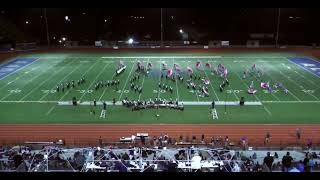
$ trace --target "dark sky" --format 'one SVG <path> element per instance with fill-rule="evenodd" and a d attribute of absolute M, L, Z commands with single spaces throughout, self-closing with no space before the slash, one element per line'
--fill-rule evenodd
<path fill-rule="evenodd" d="M 115 40 L 125 40 L 129 37 L 133 37 L 138 40 L 160 40 L 160 8 L 72 8 L 47 8 L 47 13 L 50 37 L 54 42 L 53 37 L 56 37 L 56 41 L 63 36 L 67 36 L 70 40 L 94 40 L 98 39 Z M 180 40 L 182 39 L 179 29 L 183 29 L 188 35 L 188 39 L 200 41 L 219 39 L 239 41 L 248 39 L 251 33 L 269 33 L 274 34 L 277 28 L 278 8 L 202 8 L 198 9 L 184 8 L 164 8 L 163 12 L 164 36 L 165 40 Z M 319 9 L 281 8 L 280 29 L 280 35 L 283 41 L 290 40 L 301 42 L 319 40 L 320 26 L 318 22 L 320 17 Z M 1 14 L 17 26 L 19 30 L 37 39 L 44 41 L 46 37 L 46 33 L 43 8 L 29 8 L 1 9 Z M 71 21 L 65 21 L 65 16 L 69 17 Z M 26 21 L 30 22 L 27 25 Z"/>

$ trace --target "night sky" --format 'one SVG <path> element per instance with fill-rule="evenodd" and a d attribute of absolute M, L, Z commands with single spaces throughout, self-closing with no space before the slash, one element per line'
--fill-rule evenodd
<path fill-rule="evenodd" d="M 47 8 L 47 15 L 49 28 L 50 38 L 52 42 L 57 42 L 63 35 L 69 40 L 88 41 L 92 41 L 100 39 L 109 40 L 125 40 L 129 37 L 132 37 L 139 41 L 144 40 L 160 40 L 160 8 L 77 8 Z M 198 9 L 184 8 L 163 8 L 164 40 L 181 40 L 183 39 L 178 29 L 181 29 L 188 34 L 188 40 L 192 40 L 203 42 L 210 40 L 231 40 L 235 42 L 240 42 L 250 38 L 250 33 L 259 33 L 274 34 L 277 28 L 278 8 L 202 8 Z M 280 37 L 282 42 L 287 43 L 300 43 L 319 42 L 319 37 L 320 27 L 319 23 L 320 14 L 318 9 L 281 8 L 280 29 Z M 3 16 L 13 24 L 21 31 L 36 40 L 42 42 L 46 41 L 46 32 L 43 8 L 0 8 L 0 15 Z M 69 17 L 70 21 L 65 21 L 65 16 Z"/>

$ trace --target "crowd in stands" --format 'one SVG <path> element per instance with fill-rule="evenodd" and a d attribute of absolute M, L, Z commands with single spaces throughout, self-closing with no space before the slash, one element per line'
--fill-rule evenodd
<path fill-rule="evenodd" d="M 28 146 L 16 146 L 12 147 L 0 146 L 0 171 L 16 171 L 20 172 L 33 171 L 100 171 L 107 172 L 158 171 L 164 172 L 171 171 L 183 172 L 187 169 L 179 168 L 178 164 L 189 160 L 198 155 L 204 161 L 215 159 L 224 163 L 224 165 L 219 165 L 215 168 L 202 168 L 198 171 L 209 172 L 311 172 L 320 171 L 320 151 L 313 150 L 301 151 L 287 151 L 281 150 L 272 152 L 257 150 L 248 150 L 247 147 L 248 142 L 246 137 L 240 137 L 238 144 L 241 148 L 237 150 L 231 150 L 230 147 L 232 143 L 228 136 L 223 137 L 221 136 L 211 137 L 208 145 L 203 134 L 198 140 L 196 136 L 181 136 L 177 139 L 165 134 L 158 136 L 151 136 L 146 143 L 144 138 L 142 143 L 130 144 L 125 147 L 118 145 L 102 145 L 101 147 L 81 148 L 72 149 L 61 146 L 44 146 L 40 147 Z M 97 166 L 102 169 L 94 169 L 86 168 L 86 164 L 90 158 L 96 167 Z"/>

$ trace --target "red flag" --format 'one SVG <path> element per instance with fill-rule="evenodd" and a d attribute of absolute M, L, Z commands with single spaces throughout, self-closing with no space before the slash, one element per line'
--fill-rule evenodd
<path fill-rule="evenodd" d="M 228 71 L 226 67 L 224 70 L 224 77 L 227 77 Z"/>
<path fill-rule="evenodd" d="M 167 71 L 167 74 L 170 78 L 173 74 L 173 71 L 174 70 L 170 69 Z"/>
<path fill-rule="evenodd" d="M 210 63 L 206 63 L 206 67 L 210 69 L 211 68 L 211 64 Z"/>

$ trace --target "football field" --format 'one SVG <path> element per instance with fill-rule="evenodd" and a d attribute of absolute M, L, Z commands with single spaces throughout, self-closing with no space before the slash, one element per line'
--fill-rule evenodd
<path fill-rule="evenodd" d="M 254 53 L 206 54 L 200 55 L 171 53 L 161 54 L 106 54 L 99 53 L 51 54 L 35 54 L 14 58 L 0 65 L 0 124 L 44 124 L 48 123 L 63 124 L 99 123 L 122 124 L 316 124 L 320 123 L 320 83 L 319 62 L 314 58 L 298 56 L 294 54 L 282 53 Z M 176 101 L 184 105 L 184 111 L 169 108 L 149 109 L 134 111 L 129 108 L 122 106 L 121 101 L 126 98 L 133 100 L 147 100 L 158 98 Z M 219 87 L 224 78 L 212 71 L 222 63 L 228 70 L 227 78 L 229 82 L 221 92 Z M 188 81 L 207 88 L 208 96 L 203 96 L 202 92 L 197 89 L 187 88 Z M 96 83 L 104 83 L 114 79 L 120 81 L 119 85 L 105 86 L 95 89 Z M 151 63 L 150 69 L 146 75 L 136 71 L 138 61 L 146 68 Z M 106 118 L 100 118 L 100 114 L 103 107 L 101 103 L 105 101 L 107 105 Z M 121 74 L 116 75 L 120 60 L 127 67 Z M 61 90 L 60 86 L 75 81 L 75 86 Z M 168 70 L 172 70 L 175 81 L 166 77 Z M 142 93 L 136 92 L 131 87 L 131 83 L 142 89 Z M 76 106 L 69 105 L 74 96 L 80 104 Z M 216 106 L 216 112 L 212 114 L 211 103 L 214 99 Z M 256 94 L 248 94 L 248 88 L 253 85 Z M 238 104 L 241 97 L 245 98 L 245 106 L 239 106 Z M 271 89 L 263 89 L 260 83 L 268 83 Z M 98 104 L 95 108 L 90 105 L 95 98 Z M 192 69 L 193 77 L 190 81 L 190 73 L 188 67 Z M 76 83 L 82 78 L 86 79 L 84 83 Z M 139 74 L 139 78 L 132 82 L 132 78 Z M 171 87 L 173 92 L 166 90 L 165 86 Z M 112 105 L 113 98 L 117 101 L 116 105 Z M 184 81 L 178 79 L 179 72 Z M 243 71 L 250 71 L 245 77 Z M 95 109 L 95 114 L 90 113 L 91 109 Z M 200 67 L 196 67 L 196 62 L 200 62 Z M 254 72 L 250 73 L 253 69 L 254 63 L 256 68 Z M 176 65 L 181 70 L 178 72 Z M 59 85 L 59 92 L 56 90 Z"/>

